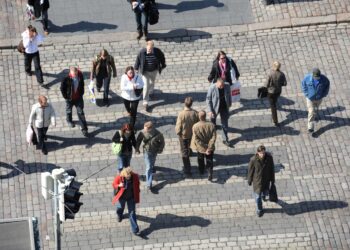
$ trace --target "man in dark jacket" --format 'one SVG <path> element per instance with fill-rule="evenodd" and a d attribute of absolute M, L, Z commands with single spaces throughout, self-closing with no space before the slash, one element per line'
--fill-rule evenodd
<path fill-rule="evenodd" d="M 154 42 L 150 40 L 146 44 L 146 48 L 141 49 L 136 59 L 134 67 L 135 70 L 141 73 L 144 84 L 143 93 L 143 105 L 145 110 L 148 111 L 149 96 L 153 94 L 154 86 L 157 73 L 161 74 L 162 71 L 166 66 L 164 53 L 158 48 L 154 47 Z"/>
<path fill-rule="evenodd" d="M 302 89 L 304 94 L 306 98 L 308 111 L 308 132 L 313 134 L 314 130 L 314 123 L 317 111 L 321 103 L 323 98 L 327 96 L 329 91 L 330 85 L 329 79 L 325 75 L 321 74 L 320 69 L 314 68 L 311 73 L 306 75 L 302 82 Z"/>
<path fill-rule="evenodd" d="M 267 80 L 265 86 L 266 87 L 268 92 L 267 96 L 270 103 L 270 106 L 272 114 L 273 123 L 277 126 L 278 126 L 277 110 L 277 105 L 276 107 L 277 101 L 278 99 L 281 94 L 282 88 L 282 86 L 286 86 L 287 84 L 286 78 L 283 72 L 280 71 L 281 64 L 277 61 L 275 61 L 272 66 L 272 69 L 269 74 L 267 78 Z"/>
<path fill-rule="evenodd" d="M 46 36 L 48 33 L 48 10 L 50 7 L 50 5 L 49 0 L 28 0 L 28 5 L 33 6 L 34 8 L 35 17 L 38 18 L 39 18 L 41 14 L 43 29 Z"/>
<path fill-rule="evenodd" d="M 83 135 L 87 137 L 88 135 L 88 130 L 84 112 L 84 103 L 83 99 L 84 89 L 84 81 L 83 74 L 75 67 L 70 67 L 70 72 L 68 76 L 62 81 L 60 89 L 63 97 L 66 101 L 66 117 L 68 125 L 72 128 L 76 126 L 75 125 L 72 120 L 72 107 L 75 106 L 77 110 L 78 117 L 82 125 L 81 127 Z"/>
<path fill-rule="evenodd" d="M 128 0 L 131 4 L 131 5 L 133 12 L 134 10 L 137 27 L 138 36 L 137 37 L 138 41 L 143 35 L 144 34 L 145 35 L 145 39 L 147 42 L 148 36 L 148 25 L 149 11 L 150 3 L 156 1 L 154 0 Z"/>
<path fill-rule="evenodd" d="M 225 52 L 223 51 L 219 51 L 216 60 L 214 60 L 212 68 L 210 73 L 208 77 L 208 81 L 214 83 L 216 83 L 217 79 L 220 78 L 232 85 L 233 81 L 238 80 L 240 76 L 240 74 L 236 65 L 233 59 L 227 57 Z"/>
<path fill-rule="evenodd" d="M 265 200 L 265 196 L 268 195 L 270 184 L 275 182 L 275 177 L 273 157 L 267 152 L 265 146 L 262 145 L 258 147 L 257 152 L 250 160 L 248 168 L 248 184 L 250 187 L 252 183 L 253 186 L 254 195 L 257 207 L 257 214 L 260 218 L 263 214 L 262 199 Z"/>

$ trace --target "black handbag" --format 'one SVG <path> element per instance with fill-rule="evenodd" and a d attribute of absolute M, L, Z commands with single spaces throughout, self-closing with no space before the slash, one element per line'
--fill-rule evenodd
<path fill-rule="evenodd" d="M 257 97 L 261 99 L 262 98 L 266 98 L 268 93 L 268 91 L 266 87 L 262 87 L 258 88 L 258 93 Z"/>
<path fill-rule="evenodd" d="M 139 89 L 134 89 L 134 90 L 136 97 L 140 97 L 143 91 L 143 88 Z"/>
<path fill-rule="evenodd" d="M 274 183 L 271 183 L 271 185 L 269 191 L 269 201 L 273 202 L 277 202 L 278 201 L 278 197 L 276 187 Z"/>

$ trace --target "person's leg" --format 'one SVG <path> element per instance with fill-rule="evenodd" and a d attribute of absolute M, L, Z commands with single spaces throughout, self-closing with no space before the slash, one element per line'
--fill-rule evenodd
<path fill-rule="evenodd" d="M 37 149 L 43 150 L 44 140 L 44 128 L 37 128 L 38 138 L 38 144 Z"/>
<path fill-rule="evenodd" d="M 120 222 L 122 221 L 122 218 L 125 206 L 126 201 L 122 199 L 119 199 L 119 200 L 116 206 L 117 209 L 116 210 L 117 215 L 119 223 Z"/>
<path fill-rule="evenodd" d="M 205 155 L 199 152 L 197 152 L 197 160 L 198 164 L 199 172 L 201 175 L 204 174 L 204 168 L 205 164 L 204 161 Z"/>
<path fill-rule="evenodd" d="M 25 70 L 27 74 L 31 75 L 31 68 L 32 58 L 32 54 L 30 54 L 24 53 L 24 60 Z"/>
<path fill-rule="evenodd" d="M 66 118 L 67 122 L 71 127 L 73 126 L 72 115 L 72 109 L 73 105 L 72 101 L 68 100 L 66 100 Z"/>
<path fill-rule="evenodd" d="M 96 87 L 98 92 L 101 92 L 101 88 L 103 84 L 103 78 L 98 76 L 96 76 Z"/>
<path fill-rule="evenodd" d="M 48 129 L 48 127 L 43 127 L 42 130 L 43 136 L 42 141 L 43 139 L 42 146 L 42 150 L 43 154 L 47 154 L 47 150 L 45 140 L 46 140 L 46 136 Z"/>
<path fill-rule="evenodd" d="M 149 91 L 148 89 L 149 95 L 153 95 L 155 84 L 155 82 L 158 70 L 154 70 L 156 71 L 149 72 Z"/>
<path fill-rule="evenodd" d="M 206 161 L 206 167 L 208 171 L 208 180 L 210 180 L 211 181 L 213 177 L 213 153 L 209 154 L 211 155 L 205 155 Z"/>
<path fill-rule="evenodd" d="M 42 20 L 43 28 L 44 32 L 48 32 L 48 9 L 44 10 L 42 10 Z"/>
<path fill-rule="evenodd" d="M 274 94 L 270 94 L 269 92 L 268 97 L 268 98 L 270 105 L 272 115 L 272 119 L 274 124 L 278 124 L 277 112 L 277 108 L 276 103 L 277 103 L 278 95 Z"/>
<path fill-rule="evenodd" d="M 148 12 L 146 11 L 142 11 L 142 15 L 141 19 L 142 23 L 143 31 L 145 35 L 145 39 L 147 39 L 148 31 Z"/>
<path fill-rule="evenodd" d="M 222 128 L 222 133 L 224 141 L 228 142 L 228 125 L 229 113 L 228 109 L 224 109 L 220 111 L 221 124 Z"/>
<path fill-rule="evenodd" d="M 126 110 L 130 115 L 131 113 L 131 107 L 130 109 L 131 102 L 129 100 L 123 99 L 123 102 Z"/>
<path fill-rule="evenodd" d="M 128 155 L 125 155 L 124 158 L 124 167 L 129 167 L 130 165 L 131 160 L 132 156 L 132 154 Z"/>
<path fill-rule="evenodd" d="M 135 17 L 137 28 L 138 35 L 137 39 L 140 39 L 142 36 L 143 35 L 142 30 L 142 25 L 141 21 L 142 13 L 140 11 L 136 11 L 138 12 L 135 12 Z"/>
<path fill-rule="evenodd" d="M 84 103 L 83 98 L 81 98 L 76 102 L 76 106 L 78 117 L 82 125 L 82 127 L 81 127 L 84 134 L 84 130 L 86 133 L 88 129 L 87 127 L 87 123 L 85 118 L 84 109 L 83 111 L 84 107 Z"/>
<path fill-rule="evenodd" d="M 43 77 L 43 76 L 40 64 L 40 58 L 39 51 L 33 54 L 33 59 L 34 63 L 35 71 L 36 78 L 38 83 L 42 83 L 44 82 Z"/>
<path fill-rule="evenodd" d="M 119 172 L 121 172 L 124 166 L 124 162 L 123 155 L 121 154 L 117 156 L 117 167 Z"/>
<path fill-rule="evenodd" d="M 135 101 L 131 101 L 130 110 L 131 115 L 130 118 L 130 124 L 134 127 L 135 125 L 137 113 L 137 109 L 139 101 L 139 100 Z"/>
<path fill-rule="evenodd" d="M 131 223 L 131 229 L 134 234 L 139 232 L 139 228 L 137 223 L 136 214 L 136 208 L 134 199 L 131 199 L 127 201 L 128 210 L 130 223 Z"/>
<path fill-rule="evenodd" d="M 210 120 L 216 127 L 216 119 L 217 115 L 212 115 L 214 116 L 210 116 Z"/>
<path fill-rule="evenodd" d="M 152 168 L 152 157 L 151 153 L 147 152 L 144 152 L 144 157 L 146 168 L 145 174 L 146 178 L 146 186 L 149 188 L 151 188 L 152 184 L 152 173 L 153 175 Z"/>
<path fill-rule="evenodd" d="M 311 132 L 315 131 L 314 130 L 314 122 L 316 114 L 316 110 L 320 104 L 321 102 L 321 100 L 317 101 L 312 101 L 308 99 L 305 100 L 307 100 L 308 116 L 308 130 Z"/>
<path fill-rule="evenodd" d="M 189 155 L 190 155 L 189 147 L 190 143 L 190 139 L 184 139 L 180 137 L 179 138 L 180 146 L 182 157 L 183 165 L 183 172 L 186 174 L 190 174 L 191 172 L 191 167 Z"/>
<path fill-rule="evenodd" d="M 263 211 L 262 202 L 262 194 L 260 193 L 255 193 L 254 191 L 254 196 L 256 204 L 256 212 L 259 217 L 262 216 Z"/>
<path fill-rule="evenodd" d="M 108 101 L 109 92 L 110 84 L 111 77 L 107 77 L 103 79 L 103 86 L 104 90 L 103 99 L 106 104 Z"/>
<path fill-rule="evenodd" d="M 150 80 L 149 72 L 144 72 L 143 76 L 142 74 L 142 79 L 144 83 L 143 90 L 143 105 L 148 105 L 149 99 Z"/>

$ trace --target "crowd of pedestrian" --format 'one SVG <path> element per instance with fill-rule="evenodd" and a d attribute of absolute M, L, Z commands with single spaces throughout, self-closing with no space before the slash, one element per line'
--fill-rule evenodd
<path fill-rule="evenodd" d="M 142 145 L 144 159 L 146 188 L 152 191 L 152 183 L 157 155 L 161 153 L 165 146 L 164 136 L 151 121 L 146 121 L 143 125 L 143 129 L 137 133 L 135 127 L 137 120 L 139 103 L 142 99 L 144 111 L 149 112 L 149 102 L 154 99 L 154 91 L 156 78 L 166 66 L 166 57 L 160 48 L 155 47 L 153 40 L 148 40 L 147 9 L 151 1 L 142 0 L 140 1 L 130 1 L 136 17 L 138 35 L 138 39 L 144 35 L 146 39 L 146 46 L 137 53 L 134 66 L 126 65 L 124 73 L 120 79 L 120 97 L 123 101 L 126 113 L 130 120 L 117 129 L 111 141 L 116 145 L 120 145 L 116 156 L 118 174 L 113 182 L 115 193 L 113 203 L 117 203 L 117 210 L 118 222 L 122 220 L 125 203 L 128 207 L 132 232 L 136 234 L 139 230 L 136 219 L 136 213 L 135 204 L 140 202 L 140 185 L 139 176 L 130 168 L 133 151 L 138 155 Z M 216 121 L 220 115 L 223 144 L 233 148 L 228 137 L 230 109 L 232 102 L 232 85 L 239 80 L 240 74 L 236 62 L 223 51 L 219 51 L 210 69 L 208 78 L 209 84 L 206 97 L 206 106 L 198 112 L 192 108 L 194 100 L 190 95 L 184 99 L 184 108 L 179 112 L 175 126 L 175 132 L 178 137 L 183 165 L 183 172 L 186 177 L 191 177 L 193 171 L 190 160 L 192 150 L 197 152 L 198 171 L 202 176 L 207 169 L 209 182 L 213 179 L 213 163 L 217 133 Z M 263 213 L 262 202 L 268 194 L 269 187 L 275 182 L 273 157 L 262 144 L 249 162 L 248 173 L 248 185 L 252 184 L 257 208 L 257 214 L 260 218 Z M 71 66 L 68 75 L 63 78 L 60 87 L 62 96 L 66 103 L 66 120 L 69 127 L 74 128 L 75 124 L 72 119 L 72 109 L 75 105 L 83 136 L 89 137 L 88 126 L 84 112 L 84 95 L 85 91 L 84 76 L 77 66 Z M 311 73 L 307 74 L 301 84 L 306 99 L 308 110 L 308 131 L 313 134 L 315 126 L 314 122 L 317 111 L 323 99 L 329 92 L 329 81 L 318 68 L 314 68 Z M 102 49 L 92 62 L 90 81 L 96 80 L 96 88 L 99 93 L 103 87 L 103 103 L 108 107 L 110 103 L 109 96 L 111 77 L 118 77 L 114 58 L 106 49 Z M 33 105 L 29 119 L 29 125 L 34 125 L 38 136 L 38 147 L 45 156 L 48 152 L 45 142 L 47 139 L 46 134 L 50 125 L 56 125 L 54 107 L 48 102 L 47 97 L 40 95 L 37 103 Z M 44 84 L 43 75 L 40 64 L 38 45 L 43 42 L 44 37 L 37 32 L 35 27 L 29 25 L 26 31 L 22 33 L 24 51 L 25 73 L 31 77 L 31 64 L 34 60 L 36 80 L 40 85 Z M 282 87 L 287 85 L 286 75 L 280 70 L 282 63 L 275 61 L 263 87 L 270 104 L 273 124 L 278 127 L 277 102 L 282 91 Z M 48 33 L 47 17 L 48 1 L 41 1 L 44 30 Z"/>

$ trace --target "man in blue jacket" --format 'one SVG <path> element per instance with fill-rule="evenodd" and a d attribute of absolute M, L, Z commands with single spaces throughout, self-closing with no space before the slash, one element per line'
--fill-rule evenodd
<path fill-rule="evenodd" d="M 329 80 L 325 75 L 321 74 L 320 69 L 314 68 L 311 73 L 306 75 L 302 82 L 302 89 L 307 101 L 308 115 L 308 132 L 313 134 L 314 130 L 314 122 L 316 114 L 321 103 L 323 98 L 327 96 L 329 91 L 330 84 Z"/>

